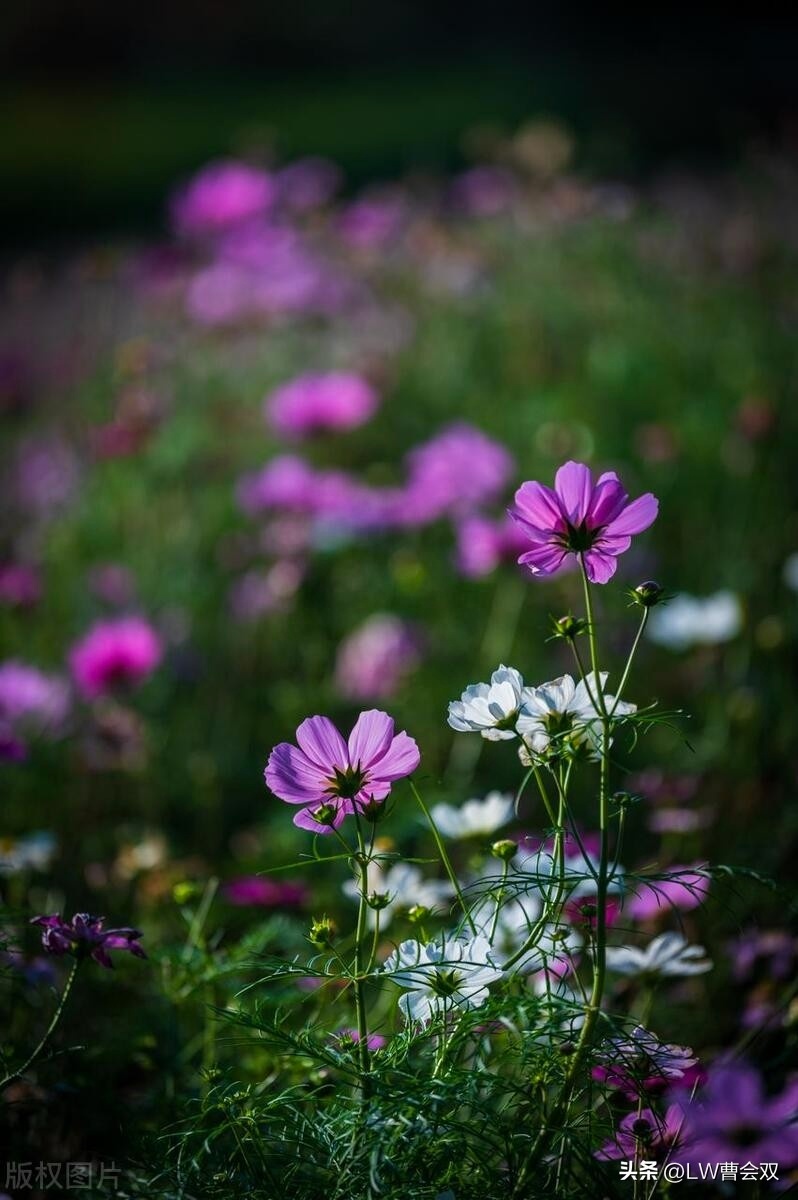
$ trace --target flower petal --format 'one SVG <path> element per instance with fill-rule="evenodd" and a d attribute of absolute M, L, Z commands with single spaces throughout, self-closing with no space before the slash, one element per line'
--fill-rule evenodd
<path fill-rule="evenodd" d="M 592 583 L 605 584 L 615 574 L 617 567 L 617 559 L 610 554 L 606 554 L 594 547 L 585 553 L 585 567 L 588 578 Z"/>
<path fill-rule="evenodd" d="M 590 470 L 585 464 L 569 461 L 558 469 L 555 478 L 555 490 L 571 524 L 577 527 L 584 521 L 590 508 L 593 491 L 593 482 Z"/>
<path fill-rule="evenodd" d="M 314 716 L 306 719 L 301 723 L 296 732 L 297 742 L 309 759 L 328 774 L 333 767 L 345 769 L 349 764 L 346 742 L 329 718 L 322 716 Z"/>
<path fill-rule="evenodd" d="M 411 774 L 418 766 L 420 762 L 420 753 L 416 742 L 406 732 L 400 732 L 393 739 L 383 758 L 371 765 L 370 774 L 375 782 L 379 780 L 393 781 Z"/>
<path fill-rule="evenodd" d="M 565 520 L 558 497 L 551 489 L 535 481 L 527 481 L 515 492 L 515 505 L 508 510 L 509 515 L 521 525 L 534 540 L 544 540 L 551 532 L 565 532 Z"/>
<path fill-rule="evenodd" d="M 643 531 L 649 527 L 657 517 L 659 504 L 655 496 L 650 493 L 646 493 L 630 503 L 617 518 L 610 522 L 606 530 L 606 535 L 610 537 L 634 535 Z"/>
<path fill-rule="evenodd" d="M 567 551 L 558 546 L 538 546 L 520 556 L 518 560 L 519 564 L 526 566 L 534 575 L 549 575 L 559 570 L 569 556 Z"/>
<path fill-rule="evenodd" d="M 287 743 L 281 743 L 272 750 L 264 774 L 266 784 L 273 793 L 281 799 L 289 803 L 306 805 L 311 802 L 321 802 L 328 787 L 328 781 L 321 770 L 299 749 Z"/>
<path fill-rule="evenodd" d="M 364 771 L 373 762 L 383 757 L 392 742 L 394 730 L 394 721 L 388 714 L 379 710 L 374 709 L 361 712 L 350 734 L 348 741 L 348 752 L 350 764 L 354 767 L 360 766 Z"/>

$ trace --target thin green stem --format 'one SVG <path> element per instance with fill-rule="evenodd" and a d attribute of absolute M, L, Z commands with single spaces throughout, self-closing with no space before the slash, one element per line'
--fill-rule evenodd
<path fill-rule="evenodd" d="M 364 1103 L 368 1100 L 370 1094 L 369 1071 L 368 1028 L 363 977 L 363 942 L 365 938 L 368 912 L 367 893 L 368 886 L 367 877 L 368 857 L 366 853 L 364 840 L 358 822 L 358 853 L 356 857 L 359 874 L 359 903 L 355 945 L 354 981 L 356 1016 L 358 1035 L 358 1057 L 361 1080 L 361 1097 Z"/>
<path fill-rule="evenodd" d="M 73 986 L 81 960 L 76 957 L 72 966 L 54 1014 L 43 1036 L 25 1062 L 16 1070 L 7 1075 L 0 1083 L 0 1093 L 10 1084 L 24 1076 L 29 1069 L 45 1050 L 60 1021 Z"/>
<path fill-rule="evenodd" d="M 477 929 L 465 900 L 463 894 L 439 831 L 431 814 L 412 779 L 409 780 L 411 789 L 430 827 L 444 868 L 451 882 L 468 924 L 474 936 L 477 936 Z"/>
<path fill-rule="evenodd" d="M 612 718 L 617 707 L 629 676 L 633 661 L 648 620 L 649 609 L 644 606 L 642 617 L 634 640 L 632 644 L 622 676 L 615 695 L 615 700 L 609 714 Z"/>

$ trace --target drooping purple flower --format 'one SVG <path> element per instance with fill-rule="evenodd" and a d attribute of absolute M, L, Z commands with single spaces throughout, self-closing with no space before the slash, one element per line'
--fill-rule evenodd
<path fill-rule="evenodd" d="M 119 685 L 136 685 L 144 681 L 160 663 L 163 652 L 160 636 L 149 622 L 138 616 L 130 616 L 96 623 L 72 649 L 69 658 L 71 670 L 78 686 L 85 697 L 91 699 L 107 693 Z"/>
<path fill-rule="evenodd" d="M 785 1170 L 798 1165 L 798 1080 L 790 1080 L 779 1095 L 766 1096 L 759 1072 L 752 1066 L 742 1063 L 720 1062 L 709 1070 L 705 1086 L 693 1097 L 681 1091 L 675 1096 L 685 1113 L 680 1144 L 672 1156 L 679 1163 L 776 1162 Z"/>
<path fill-rule="evenodd" d="M 650 492 L 631 502 L 615 472 L 603 473 L 595 483 L 590 470 L 585 464 L 569 461 L 557 470 L 554 490 L 536 481 L 527 481 L 516 491 L 515 504 L 508 512 L 525 532 L 533 547 L 518 559 L 534 575 L 547 576 L 577 562 L 583 556 L 588 580 L 604 584 L 615 574 L 618 556 L 628 550 L 632 536 L 646 530 L 657 517 L 658 501 Z"/>
<path fill-rule="evenodd" d="M 677 1103 L 668 1107 L 664 1115 L 657 1114 L 650 1108 L 645 1108 L 638 1112 L 632 1112 L 623 1117 L 613 1138 L 606 1143 L 593 1156 L 603 1161 L 646 1159 L 656 1161 L 673 1157 L 673 1150 L 679 1144 L 684 1113 Z"/>
<path fill-rule="evenodd" d="M 272 750 L 265 771 L 266 784 L 276 796 L 288 803 L 302 806 L 293 821 L 299 827 L 324 834 L 339 826 L 347 815 L 385 800 L 394 781 L 412 774 L 421 760 L 416 742 L 404 732 L 394 734 L 394 720 L 383 711 L 369 710 L 360 714 L 346 742 L 330 720 L 323 716 L 313 716 L 302 722 L 296 732 L 298 746 L 283 742 Z"/>
<path fill-rule="evenodd" d="M 107 969 L 114 967 L 109 955 L 110 950 L 125 950 L 140 958 L 147 957 L 140 943 L 141 931 L 128 927 L 105 930 L 105 917 L 93 917 L 86 913 L 77 913 L 69 923 L 62 919 L 60 914 L 43 915 L 33 918 L 31 923 L 42 928 L 42 944 L 45 952 L 59 957 L 69 953 L 80 959 L 90 957 Z"/>
<path fill-rule="evenodd" d="M 418 634 L 408 623 L 391 614 L 374 614 L 348 636 L 339 646 L 336 659 L 335 678 L 337 689 L 344 698 L 356 701 L 385 699 L 394 695 L 407 675 L 419 664 L 420 646 Z"/>
<path fill-rule="evenodd" d="M 274 183 L 269 174 L 246 163 L 234 160 L 220 160 L 208 164 L 175 194 L 171 203 L 172 222 L 178 234 L 190 237 L 212 235 L 243 222 L 263 215 L 272 205 L 275 195 Z"/>
<path fill-rule="evenodd" d="M 232 879 L 223 884 L 221 891 L 226 900 L 233 905 L 272 908 L 294 908 L 302 905 L 308 899 L 308 890 L 305 884 L 299 881 L 273 880 L 262 876 L 252 875 Z"/>
<path fill-rule="evenodd" d="M 292 437 L 302 437 L 320 430 L 348 430 L 364 424 L 375 413 L 379 400 L 373 387 L 361 376 L 348 372 L 305 373 L 278 387 L 266 397 L 264 408 L 266 418 L 275 432 Z"/>

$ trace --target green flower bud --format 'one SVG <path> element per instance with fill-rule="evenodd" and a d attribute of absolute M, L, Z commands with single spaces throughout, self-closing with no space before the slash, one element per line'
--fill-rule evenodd
<path fill-rule="evenodd" d="M 423 905 L 415 905 L 409 909 L 407 915 L 409 920 L 415 924 L 422 924 L 431 916 L 431 910 L 427 907 Z"/>
<path fill-rule="evenodd" d="M 644 608 L 652 608 L 663 601 L 665 593 L 663 588 L 655 581 L 645 581 L 629 592 L 630 597 L 634 603 Z"/>
<path fill-rule="evenodd" d="M 493 843 L 491 847 L 491 853 L 499 859 L 505 862 L 509 862 L 514 856 L 518 849 L 518 844 L 510 839 L 500 839 Z"/>
<path fill-rule="evenodd" d="M 585 633 L 588 628 L 588 623 L 585 619 L 577 617 L 571 614 L 567 614 L 559 618 L 552 618 L 553 634 L 554 638 L 561 638 L 568 641 L 573 641 L 577 637 Z"/>
<path fill-rule="evenodd" d="M 389 893 L 379 893 L 375 891 L 366 896 L 366 902 L 370 908 L 376 911 L 384 910 L 389 905 L 391 898 Z"/>
<path fill-rule="evenodd" d="M 308 939 L 312 944 L 320 946 L 327 946 L 331 945 L 337 932 L 336 926 L 332 920 L 326 916 L 313 920 L 310 930 L 308 934 Z"/>

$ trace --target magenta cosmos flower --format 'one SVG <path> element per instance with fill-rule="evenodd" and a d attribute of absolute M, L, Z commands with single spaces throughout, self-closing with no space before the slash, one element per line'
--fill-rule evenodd
<path fill-rule="evenodd" d="M 360 714 L 346 742 L 330 720 L 323 716 L 313 716 L 302 722 L 296 732 L 297 746 L 283 742 L 273 749 L 265 770 L 265 781 L 272 792 L 285 802 L 302 806 L 294 819 L 294 824 L 317 833 L 329 833 L 340 825 L 345 817 L 387 797 L 393 782 L 411 774 L 419 764 L 420 756 L 416 742 L 403 731 L 395 735 L 393 719 L 380 710 L 368 710 Z"/>
<path fill-rule="evenodd" d="M 364 424 L 374 413 L 378 404 L 378 396 L 368 381 L 356 374 L 347 372 L 305 373 L 278 387 L 266 397 L 264 410 L 267 421 L 277 433 L 293 437 L 301 437 L 319 430 L 349 430 Z"/>
<path fill-rule="evenodd" d="M 217 233 L 245 221 L 262 216 L 271 206 L 275 197 L 275 184 L 267 173 L 244 162 L 233 160 L 220 160 L 208 164 L 182 187 L 172 199 L 171 213 L 173 224 L 178 233 L 185 236 L 195 236 Z"/>
<path fill-rule="evenodd" d="M 583 558 L 588 579 L 595 583 L 605 583 L 616 573 L 617 557 L 629 548 L 632 536 L 646 530 L 657 517 L 658 501 L 650 492 L 631 502 L 615 472 L 603 473 L 594 484 L 591 472 L 585 464 L 569 461 L 557 470 L 554 490 L 536 481 L 524 482 L 515 494 L 515 505 L 509 510 L 510 516 L 522 527 L 533 546 L 517 560 L 535 575 L 550 575 Z"/>
<path fill-rule="evenodd" d="M 73 915 L 72 921 L 64 921 L 59 914 L 43 915 L 33 918 L 31 923 L 42 928 L 42 944 L 45 951 L 50 954 L 60 956 L 70 953 L 80 959 L 90 957 L 104 967 L 113 968 L 108 950 L 125 950 L 140 958 L 147 957 L 140 944 L 141 932 L 129 927 L 106 930 L 104 926 L 105 918 L 91 916 L 85 912 Z"/>
<path fill-rule="evenodd" d="M 131 616 L 96 623 L 81 641 L 74 646 L 70 654 L 70 666 L 77 685 L 88 700 L 112 690 L 116 685 L 134 685 L 143 681 L 158 665 L 162 656 L 162 643 L 155 629 L 141 617 Z"/>

